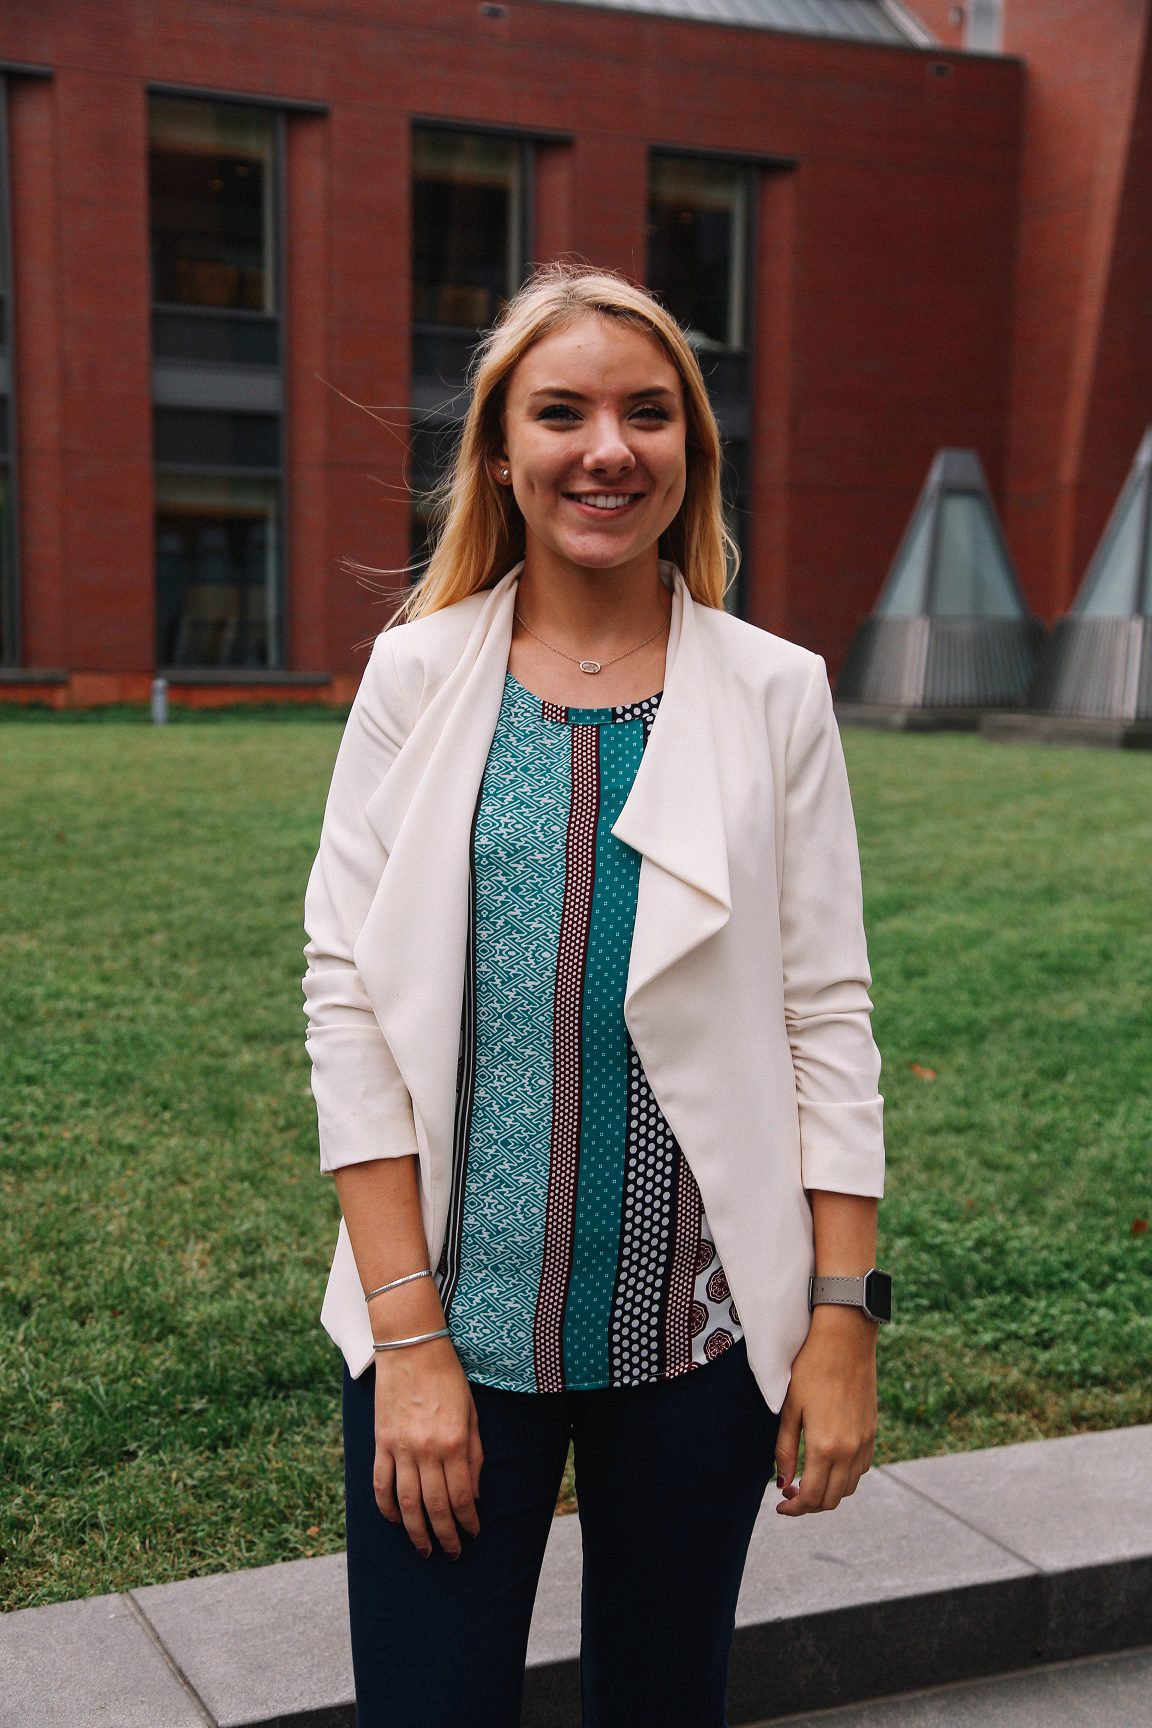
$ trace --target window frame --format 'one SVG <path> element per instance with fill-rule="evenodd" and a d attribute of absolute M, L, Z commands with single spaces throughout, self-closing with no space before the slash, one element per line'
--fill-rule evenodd
<path fill-rule="evenodd" d="M 213 479 L 261 479 L 275 482 L 273 592 L 269 609 L 275 623 L 269 634 L 268 659 L 264 667 L 205 665 L 171 667 L 160 662 L 158 583 L 155 526 L 159 511 L 158 500 L 153 505 L 152 585 L 154 610 L 154 655 L 158 673 L 177 679 L 183 674 L 231 674 L 237 681 L 285 672 L 290 634 L 290 544 L 285 489 L 291 466 L 284 369 L 288 348 L 290 311 L 287 287 L 287 122 L 292 111 L 327 112 L 327 105 L 275 100 L 182 86 L 148 84 L 148 149 L 152 140 L 151 105 L 155 97 L 260 109 L 272 115 L 271 143 L 272 163 L 267 213 L 274 229 L 268 254 L 275 287 L 273 312 L 246 308 L 199 307 L 157 300 L 150 278 L 150 310 L 152 336 L 153 474 Z M 279 465 L 159 460 L 156 455 L 158 412 L 167 409 L 188 413 L 223 413 L 237 415 L 277 415 L 279 434 Z M 187 319 L 189 326 L 227 323 L 275 326 L 275 362 L 180 358 L 156 352 L 157 315 Z M 149 176 L 149 238 L 152 231 L 152 184 Z"/>

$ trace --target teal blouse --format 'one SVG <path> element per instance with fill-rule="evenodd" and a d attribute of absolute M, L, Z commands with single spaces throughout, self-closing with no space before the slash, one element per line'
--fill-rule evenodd
<path fill-rule="evenodd" d="M 540 701 L 509 674 L 474 817 L 469 926 L 449 1229 L 438 1276 L 452 1338 L 469 1378 L 493 1386 L 530 1393 L 635 1385 L 675 1376 L 722 1354 L 742 1333 L 691 1171 L 655 1098 L 624 1023 L 623 1004 L 642 859 L 610 833 L 631 788 L 661 698 L 610 708 L 567 708 Z"/>

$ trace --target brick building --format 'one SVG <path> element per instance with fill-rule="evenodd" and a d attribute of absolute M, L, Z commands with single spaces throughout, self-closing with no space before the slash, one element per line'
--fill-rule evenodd
<path fill-rule="evenodd" d="M 892 0 L 318 0 L 8 0 L 0 15 L 0 698 L 72 703 L 143 699 L 158 670 L 188 702 L 268 698 L 347 701 L 383 609 L 348 564 L 401 569 L 422 545 L 421 490 L 452 434 L 469 346 L 530 262 L 572 254 L 651 282 L 695 334 L 728 442 L 729 492 L 746 563 L 734 602 L 747 617 L 823 651 L 834 670 L 877 590 L 936 448 L 975 447 L 989 476 L 1029 601 L 1048 618 L 1068 603 L 1152 409 L 1149 0 L 967 0 L 916 0 L 915 15 Z"/>

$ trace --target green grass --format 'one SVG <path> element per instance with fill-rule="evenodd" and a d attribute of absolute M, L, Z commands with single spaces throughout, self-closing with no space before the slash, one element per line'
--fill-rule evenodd
<path fill-rule="evenodd" d="M 341 1545 L 337 1359 L 316 1321 L 336 1214 L 333 1189 L 319 1177 L 299 1006 L 300 904 L 339 728 L 231 715 L 211 725 L 0 726 L 0 1332 L 1 1604 L 7 1608 L 332 1550 Z M 891 1191 L 882 1216 L 884 1258 L 897 1276 L 898 1317 L 881 1342 L 884 1459 L 1152 1419 L 1152 1238 L 1132 1230 L 1152 1213 L 1152 1077 L 1148 1066 L 1152 761 L 1144 756 L 990 746 L 970 737 L 899 738 L 860 733 L 847 736 L 862 842 L 889 1128 Z"/>
<path fill-rule="evenodd" d="M 878 1042 L 884 1055 L 890 1175 L 882 1222 L 884 1255 L 897 1280 L 897 1322 L 882 1340 L 883 1455 L 888 1459 L 1152 1420 L 1152 1239 L 1141 1230 L 1152 1215 L 1152 1067 L 1149 1057 L 1152 928 L 1152 757 L 987 744 L 974 737 L 914 739 L 856 733 L 847 738 L 864 862 Z"/>

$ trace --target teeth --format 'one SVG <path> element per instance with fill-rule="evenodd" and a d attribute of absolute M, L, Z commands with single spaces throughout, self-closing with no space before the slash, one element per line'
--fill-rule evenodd
<path fill-rule="evenodd" d="M 579 495 L 579 502 L 603 510 L 612 510 L 617 509 L 631 502 L 631 495 L 599 494 Z"/>

